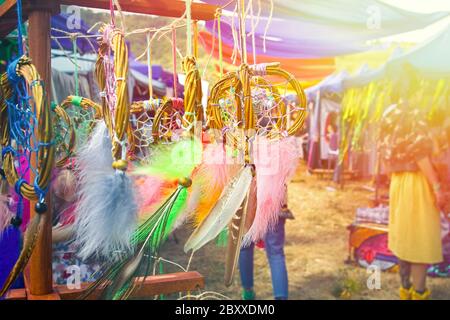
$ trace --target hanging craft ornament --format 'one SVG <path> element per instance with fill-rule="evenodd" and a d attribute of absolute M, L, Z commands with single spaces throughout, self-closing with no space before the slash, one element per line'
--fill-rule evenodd
<path fill-rule="evenodd" d="M 159 209 L 134 232 L 131 242 L 137 248 L 134 253 L 129 253 L 119 261 L 105 268 L 99 280 L 92 284 L 81 298 L 85 299 L 92 295 L 96 290 L 102 290 L 101 298 L 119 300 L 127 299 L 136 289 L 140 287 L 148 274 L 150 274 L 162 243 L 164 242 L 173 228 L 178 216 L 182 211 L 185 205 L 187 196 L 187 189 L 191 184 L 191 180 L 187 178 L 178 180 L 178 186 L 174 193 L 165 201 Z"/>
<path fill-rule="evenodd" d="M 71 120 L 75 133 L 76 138 L 75 149 L 77 149 L 87 143 L 88 137 L 92 131 L 96 120 L 102 119 L 102 107 L 98 104 L 89 99 L 79 96 L 70 95 L 66 99 L 61 102 L 59 106 L 65 111 Z"/>
<path fill-rule="evenodd" d="M 244 245 L 262 238 L 275 222 L 284 197 L 284 185 L 296 166 L 297 157 L 292 139 L 288 137 L 298 131 L 303 125 L 306 115 L 306 97 L 299 83 L 292 75 L 281 69 L 279 63 L 263 64 L 248 66 L 246 62 L 245 33 L 245 13 L 244 4 L 241 0 L 238 4 L 240 11 L 242 58 L 243 63 L 237 71 L 226 74 L 213 86 L 208 102 L 208 126 L 216 137 L 224 136 L 228 146 L 241 154 L 245 164 L 243 168 L 251 169 L 253 177 L 240 189 L 235 185 L 230 184 L 217 204 L 233 195 L 236 190 L 244 195 L 237 206 L 225 208 L 214 207 L 193 233 L 185 245 L 185 250 L 193 249 L 195 251 L 218 235 L 225 226 L 229 224 L 229 235 L 226 261 L 225 284 L 230 285 L 235 271 L 242 239 L 244 238 Z M 278 86 L 272 86 L 265 76 L 282 77 L 296 92 L 299 102 L 294 108 L 286 106 L 279 92 Z M 278 167 L 271 171 L 263 167 L 276 156 Z M 242 169 L 236 180 L 240 177 L 246 169 Z"/>
<path fill-rule="evenodd" d="M 102 113 L 105 126 L 98 124 L 96 133 L 91 139 L 85 149 L 80 151 L 78 162 L 80 173 L 80 182 L 79 201 L 75 223 L 77 241 L 80 246 L 79 256 L 84 259 L 95 257 L 111 261 L 118 260 L 123 255 L 132 250 L 130 239 L 137 222 L 137 207 L 132 180 L 125 173 L 128 167 L 127 156 L 127 133 L 129 129 L 129 108 L 127 83 L 128 61 L 128 51 L 125 42 L 123 32 L 111 25 L 107 25 L 101 30 L 103 35 L 100 41 L 99 56 L 96 65 L 96 72 L 98 83 L 104 90 L 102 97 Z M 107 166 L 99 166 L 100 162 Z"/>
<path fill-rule="evenodd" d="M 52 140 L 51 112 L 44 92 L 43 83 L 34 67 L 25 55 L 9 64 L 7 75 L 8 82 L 4 81 L 6 76 L 2 76 L 2 93 L 7 94 L 3 98 L 7 107 L 2 103 L 2 114 L 7 114 L 8 121 L 2 122 L 2 132 L 1 143 L 3 147 L 2 153 L 3 161 L 3 169 L 9 184 L 14 187 L 16 192 L 19 196 L 18 213 L 10 222 L 16 227 L 20 226 L 22 212 L 21 197 L 37 201 L 34 209 L 37 213 L 28 225 L 25 232 L 23 246 L 18 259 L 0 291 L 0 296 L 4 295 L 26 265 L 32 253 L 46 219 L 47 219 L 45 197 L 50 183 L 52 167 L 54 161 L 55 149 Z M 27 182 L 17 171 L 15 164 L 15 156 L 31 157 L 32 153 L 36 153 L 37 168 L 30 168 L 36 172 L 36 179 L 31 183 Z M 35 129 L 37 133 L 36 137 L 37 141 L 33 141 Z M 14 149 L 12 145 L 13 140 L 18 148 Z M 32 95 L 28 97 L 28 86 Z M 34 109 L 30 105 L 34 105 Z"/>
<path fill-rule="evenodd" d="M 177 124 L 185 133 L 178 141 L 174 141 L 170 138 L 169 144 L 161 144 L 161 128 L 174 123 L 170 121 L 166 123 L 165 118 L 173 112 L 181 103 L 177 98 L 169 100 L 156 112 L 152 129 L 155 145 L 147 164 L 142 165 L 134 170 L 135 174 L 143 176 L 158 177 L 169 181 L 178 180 L 178 186 L 163 204 L 146 219 L 140 226 L 132 237 L 132 245 L 137 248 L 134 252 L 130 252 L 113 265 L 106 265 L 103 277 L 92 286 L 87 295 L 91 293 L 98 287 L 105 288 L 102 297 L 108 299 L 127 299 L 140 283 L 135 280 L 136 275 L 144 275 L 141 279 L 145 279 L 153 267 L 161 245 L 173 229 L 181 214 L 185 209 L 188 196 L 187 190 L 192 184 L 190 177 L 197 164 L 196 157 L 200 156 L 202 148 L 200 140 L 193 136 L 196 120 L 201 118 L 202 113 L 201 98 L 201 82 L 194 58 L 187 58 L 183 64 L 185 70 L 187 74 L 185 85 L 185 109 L 181 123 Z M 173 132 L 172 127 L 168 131 Z"/>

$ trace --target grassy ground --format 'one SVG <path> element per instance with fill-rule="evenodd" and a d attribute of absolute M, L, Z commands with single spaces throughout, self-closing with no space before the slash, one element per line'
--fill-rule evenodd
<path fill-rule="evenodd" d="M 397 273 L 381 273 L 381 290 L 369 290 L 366 284 L 368 275 L 365 269 L 345 264 L 348 254 L 348 232 L 346 228 L 352 221 L 357 207 L 367 206 L 370 193 L 362 189 L 363 182 L 347 182 L 342 190 L 331 188 L 331 182 L 307 174 L 304 168 L 300 168 L 294 180 L 289 187 L 289 206 L 297 218 L 286 223 L 286 245 L 285 249 L 289 280 L 290 299 L 342 299 L 341 294 L 345 288 L 351 294 L 345 298 L 356 299 L 396 299 L 399 283 Z M 226 288 L 223 284 L 225 249 L 211 243 L 198 252 L 192 260 L 190 270 L 197 270 L 206 277 L 206 291 L 215 291 L 234 299 L 240 299 L 240 283 L 238 274 L 231 288 Z M 257 249 L 255 253 L 255 288 L 258 299 L 272 299 L 272 292 L 270 272 L 264 250 Z M 179 230 L 176 235 L 178 243 L 171 240 L 164 249 L 163 256 L 186 266 L 189 258 L 182 250 L 183 245 L 189 234 L 188 230 Z M 450 279 L 429 279 L 429 287 L 433 290 L 433 299 L 450 299 Z M 168 271 L 177 269 L 167 268 Z"/>

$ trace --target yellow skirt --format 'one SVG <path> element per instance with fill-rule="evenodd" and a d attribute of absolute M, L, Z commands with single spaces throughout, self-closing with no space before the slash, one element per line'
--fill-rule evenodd
<path fill-rule="evenodd" d="M 434 203 L 434 195 L 430 186 L 425 176 L 420 172 L 392 173 L 390 189 L 390 209 L 388 243 L 389 249 L 400 259 L 408 262 L 430 264 L 438 263 L 443 260 L 442 249 L 440 214 Z"/>

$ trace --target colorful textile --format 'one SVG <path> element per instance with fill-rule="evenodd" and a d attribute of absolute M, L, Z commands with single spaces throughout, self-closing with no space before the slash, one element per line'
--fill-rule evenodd
<path fill-rule="evenodd" d="M 331 74 L 335 71 L 335 59 L 328 57 L 313 59 L 289 58 L 284 58 L 277 56 L 271 56 L 262 54 L 258 54 L 256 58 L 256 63 L 262 63 L 279 62 L 283 69 L 293 74 L 297 79 L 306 80 L 310 80 L 321 79 Z M 203 31 L 199 33 L 200 38 L 200 42 L 209 54 L 214 47 L 212 54 L 215 59 L 219 59 L 219 51 L 218 40 L 213 37 L 212 35 Z M 223 62 L 230 64 L 233 64 L 232 53 L 233 55 L 233 49 L 230 45 L 222 44 Z M 252 64 L 254 63 L 253 54 L 248 54 L 248 63 Z M 235 62 L 236 66 L 240 64 L 240 57 L 238 55 Z"/>
<path fill-rule="evenodd" d="M 423 115 L 419 109 L 413 108 L 405 103 L 391 106 L 385 114 L 382 120 L 381 127 L 381 151 L 382 157 L 388 165 L 391 172 L 414 171 L 419 170 L 415 162 L 427 156 L 431 156 L 432 152 L 432 140 L 428 133 L 429 130 L 427 124 L 426 115 Z"/>
<path fill-rule="evenodd" d="M 93 263 L 89 264 L 82 261 L 76 256 L 77 250 L 76 246 L 72 243 L 62 243 L 54 245 L 52 265 L 53 267 L 53 283 L 65 285 L 69 282 L 73 284 L 73 280 L 68 277 L 75 276 L 74 273 L 78 269 L 80 273 L 80 282 L 86 282 L 95 281 L 99 276 L 98 272 L 100 268 L 99 264 Z"/>
<path fill-rule="evenodd" d="M 277 0 L 273 0 L 273 10 L 271 15 L 270 1 L 262 0 L 261 15 L 259 19 L 255 17 L 253 21 L 257 54 L 294 58 L 309 58 L 334 56 L 368 50 L 367 41 L 387 36 L 423 28 L 447 16 L 449 12 L 441 12 L 426 14 L 421 14 L 400 9 L 376 0 Z M 229 45 L 233 44 L 231 29 L 231 24 L 238 25 L 236 16 L 232 22 L 231 15 L 225 11 L 221 18 L 223 27 L 222 34 L 224 42 Z M 225 0 L 206 0 L 206 2 L 222 6 L 228 3 L 225 10 L 234 10 L 236 3 Z M 248 16 L 245 31 L 249 34 L 252 30 L 252 19 Z M 250 55 L 252 51 L 252 38 L 247 36 L 247 49 Z M 205 25 L 211 34 L 213 27 L 213 21 L 208 21 Z M 253 12 L 255 16 L 258 11 L 257 2 L 253 0 Z M 266 51 L 264 51 L 264 38 L 266 43 Z"/>
<path fill-rule="evenodd" d="M 399 259 L 413 263 L 422 263 L 433 264 L 442 262 L 443 258 L 441 234 L 441 222 L 439 210 L 436 207 L 433 192 L 424 174 L 420 172 L 410 172 L 394 173 L 391 178 L 390 193 L 389 240 L 388 241 L 389 248 Z"/>

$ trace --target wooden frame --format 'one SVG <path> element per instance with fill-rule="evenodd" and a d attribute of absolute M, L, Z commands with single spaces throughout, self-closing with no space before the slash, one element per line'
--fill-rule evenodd
<path fill-rule="evenodd" d="M 164 295 L 182 292 L 189 292 L 203 289 L 205 284 L 203 275 L 195 271 L 189 272 L 181 272 L 162 275 L 149 276 L 142 282 L 142 286 L 131 296 L 136 299 L 143 298 L 147 298 L 159 295 L 166 294 Z M 89 285 L 88 283 L 82 283 L 80 289 L 70 289 L 65 285 L 58 285 L 54 286 L 54 292 L 48 295 L 38 296 L 30 294 L 29 289 L 13 289 L 8 292 L 6 296 L 6 300 L 76 300 L 84 291 Z M 99 297 L 100 291 L 97 291 L 90 299 L 94 300 Z M 135 280 L 137 282 L 144 280 L 140 278 Z"/>
<path fill-rule="evenodd" d="M 119 2 L 124 12 L 155 15 L 169 17 L 181 17 L 185 11 L 185 1 L 177 0 L 123 0 Z M 24 22 L 28 17 L 29 12 L 36 10 L 51 10 L 53 14 L 59 11 L 59 5 L 73 5 L 101 9 L 109 9 L 109 0 L 57 0 L 53 1 L 49 0 L 22 0 L 23 4 L 23 16 Z M 16 15 L 15 8 L 16 0 L 6 0 L 0 7 L 0 38 L 3 38 L 16 28 Z M 193 20 L 213 20 L 216 11 L 218 7 L 213 5 L 197 2 L 193 2 L 191 8 Z"/>

